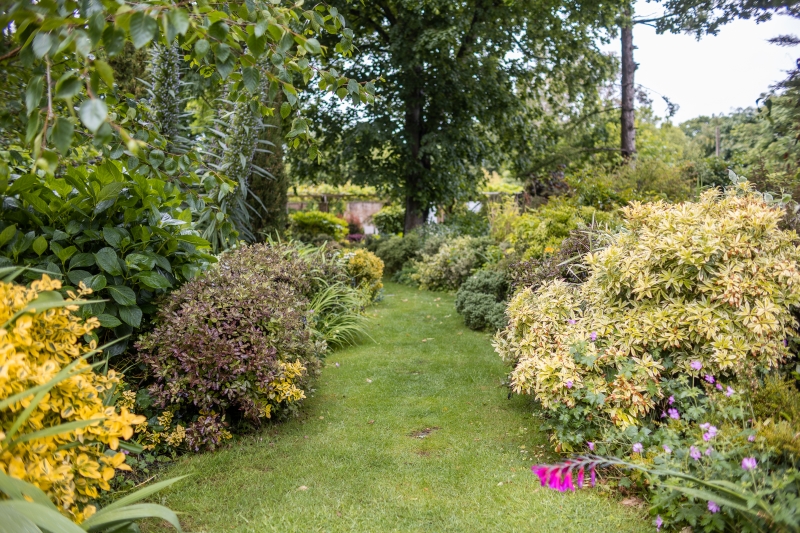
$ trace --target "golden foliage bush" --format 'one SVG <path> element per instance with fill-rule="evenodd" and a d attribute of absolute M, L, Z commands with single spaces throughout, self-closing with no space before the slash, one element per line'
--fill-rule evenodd
<path fill-rule="evenodd" d="M 769 205 L 744 182 L 722 194 L 715 190 L 704 193 L 698 202 L 672 205 L 661 202 L 630 205 L 622 210 L 626 223 L 605 249 L 584 258 L 590 273 L 587 281 L 577 287 L 557 281 L 520 292 L 508 306 L 509 327 L 497 334 L 495 345 L 497 352 L 512 365 L 511 384 L 515 392 L 534 395 L 547 409 L 586 401 L 619 426 L 638 424 L 636 420 L 649 412 L 663 395 L 659 383 L 662 376 L 683 373 L 700 377 L 707 375 L 741 375 L 754 368 L 773 368 L 790 355 L 785 340 L 795 333 L 796 324 L 789 307 L 800 304 L 800 255 L 793 242 L 798 235 L 777 228 L 783 212 Z"/>
<path fill-rule="evenodd" d="M 348 275 L 355 279 L 357 285 L 364 290 L 370 300 L 374 300 L 383 286 L 382 281 L 384 266 L 383 261 L 373 253 L 365 249 L 359 249 L 353 252 L 349 252 L 343 256 L 346 261 L 346 271 Z"/>
<path fill-rule="evenodd" d="M 125 455 L 118 451 L 120 440 L 130 438 L 133 433 L 133 425 L 143 423 L 144 417 L 134 415 L 126 409 L 117 410 L 104 404 L 105 395 L 120 381 L 120 376 L 111 371 L 105 376 L 93 372 L 89 364 L 82 360 L 76 363 L 71 376 L 55 385 L 13 436 L 7 438 L 15 421 L 31 402 L 31 396 L 0 412 L 0 470 L 12 477 L 34 484 L 46 493 L 64 514 L 79 522 L 94 513 L 95 507 L 91 504 L 102 490 L 107 490 L 116 470 L 126 470 Z M 82 321 L 72 314 L 76 306 L 49 309 L 35 314 L 23 314 L 9 323 L 13 316 L 42 292 L 61 289 L 61 282 L 45 276 L 28 287 L 0 281 L 0 324 L 10 323 L 0 331 L 0 400 L 49 382 L 66 366 L 95 348 L 94 343 L 86 345 L 79 339 L 100 325 L 95 317 Z M 59 424 L 96 419 L 97 423 L 72 431 L 44 438 L 25 439 L 33 433 Z M 70 294 L 73 301 L 78 295 Z"/>

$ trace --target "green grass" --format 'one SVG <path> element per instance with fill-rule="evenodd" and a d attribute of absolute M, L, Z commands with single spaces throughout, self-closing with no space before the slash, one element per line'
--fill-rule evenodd
<path fill-rule="evenodd" d="M 188 532 L 487 532 L 652 532 L 651 519 L 591 489 L 565 495 L 541 488 L 529 465 L 549 457 L 546 435 L 537 430 L 529 402 L 517 396 L 510 400 L 501 382 L 507 370 L 492 349 L 489 335 L 468 330 L 454 310 L 452 296 L 419 291 L 387 282 L 384 301 L 375 306 L 370 332 L 374 340 L 330 354 L 316 391 L 303 408 L 304 417 L 268 427 L 217 452 L 185 457 L 161 476 L 193 474 L 164 496 L 165 503 L 183 514 L 181 518 Z"/>

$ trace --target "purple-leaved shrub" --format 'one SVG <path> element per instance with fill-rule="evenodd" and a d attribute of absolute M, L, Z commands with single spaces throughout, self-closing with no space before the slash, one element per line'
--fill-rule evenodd
<path fill-rule="evenodd" d="M 310 291 L 308 265 L 296 252 L 282 245 L 257 244 L 243 247 L 223 256 L 217 266 L 171 294 L 159 312 L 156 328 L 136 344 L 142 359 L 155 379 L 149 390 L 156 406 L 174 412 L 174 422 L 185 425 L 185 443 L 191 450 L 214 449 L 230 436 L 230 423 L 243 422 L 255 425 L 295 408 L 304 397 L 311 377 L 319 367 L 319 358 L 326 346 L 313 340 L 306 317 Z"/>

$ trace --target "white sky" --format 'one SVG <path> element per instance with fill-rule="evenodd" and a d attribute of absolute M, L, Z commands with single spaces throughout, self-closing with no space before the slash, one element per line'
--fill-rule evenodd
<path fill-rule="evenodd" d="M 757 98 L 773 83 L 785 78 L 785 71 L 791 69 L 800 54 L 800 47 L 781 47 L 767 43 L 767 39 L 782 34 L 794 34 L 800 36 L 800 21 L 787 17 L 775 17 L 770 21 L 759 25 L 752 21 L 740 20 L 722 27 L 717 36 L 705 36 L 699 42 L 691 35 L 656 34 L 653 28 L 639 24 L 634 27 L 635 62 L 639 63 L 635 81 L 650 90 L 654 111 L 664 117 L 667 108 L 660 95 L 664 95 L 681 106 L 673 120 L 675 124 L 700 115 L 726 113 L 738 107 L 755 106 Z M 655 13 L 654 5 L 640 0 L 636 6 L 636 16 L 643 17 Z M 605 48 L 619 53 L 620 44 L 618 38 Z"/>

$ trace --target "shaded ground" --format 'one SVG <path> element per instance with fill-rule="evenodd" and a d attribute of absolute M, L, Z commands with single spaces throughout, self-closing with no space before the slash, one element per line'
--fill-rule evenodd
<path fill-rule="evenodd" d="M 541 489 L 529 466 L 546 456 L 546 436 L 536 430 L 536 422 L 524 398 L 507 399 L 508 390 L 500 385 L 506 370 L 490 346 L 490 335 L 468 331 L 454 310 L 452 296 L 421 291 L 387 283 L 384 300 L 374 308 L 375 320 L 370 332 L 374 340 L 330 355 L 314 395 L 305 404 L 303 418 L 267 428 L 214 453 L 185 457 L 163 476 L 194 474 L 165 495 L 164 502 L 181 514 L 187 532 L 520 532 L 629 532 L 652 531 L 651 521 L 641 511 L 621 506 L 617 501 L 590 490 L 568 495 Z"/>

